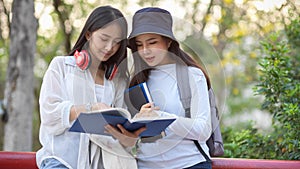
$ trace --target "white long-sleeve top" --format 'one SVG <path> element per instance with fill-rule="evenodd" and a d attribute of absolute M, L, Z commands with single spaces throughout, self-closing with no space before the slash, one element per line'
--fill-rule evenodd
<path fill-rule="evenodd" d="M 168 65 L 157 66 L 156 69 L 151 71 L 147 84 L 154 102 L 155 106 L 159 106 L 161 110 L 177 117 L 176 121 L 171 124 L 166 130 L 166 136 L 152 143 L 139 143 L 137 152 L 138 166 L 140 169 L 155 168 L 162 168 L 175 169 L 189 167 L 205 160 L 205 159 L 194 144 L 193 140 L 198 140 L 201 146 L 208 156 L 209 158 L 208 148 L 206 144 L 206 141 L 209 137 L 211 133 L 211 120 L 208 90 L 205 76 L 200 69 L 193 67 L 188 67 L 189 79 L 191 91 L 191 105 L 190 109 L 191 113 L 191 118 L 186 118 L 184 109 L 181 103 L 176 78 L 176 64 L 166 64 Z"/>
<path fill-rule="evenodd" d="M 68 131 L 73 122 L 69 122 L 69 118 L 71 106 L 97 102 L 94 80 L 88 70 L 82 70 L 76 66 L 74 57 L 57 56 L 52 60 L 44 76 L 39 98 L 41 122 L 39 138 L 42 148 L 38 150 L 36 156 L 38 167 L 45 158 L 55 158 L 71 169 L 79 169 L 98 168 L 99 158 L 102 152 L 103 164 L 105 168 L 126 169 L 136 168 L 136 162 L 132 155 L 127 152 L 118 141 L 109 136 L 94 135 L 81 133 L 71 132 Z M 114 105 L 118 107 L 124 107 L 123 95 L 126 83 L 116 76 L 113 81 L 104 80 L 104 86 L 103 95 L 101 101 L 109 105 Z M 92 140 L 90 151 L 89 150 L 89 140 Z M 89 152 L 91 158 L 89 160 Z"/>

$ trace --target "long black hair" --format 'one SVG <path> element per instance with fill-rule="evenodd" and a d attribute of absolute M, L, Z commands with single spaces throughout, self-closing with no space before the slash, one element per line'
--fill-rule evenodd
<path fill-rule="evenodd" d="M 129 42 L 129 46 L 133 54 L 134 66 L 134 75 L 131 81 L 129 86 L 133 86 L 139 84 L 139 83 L 147 81 L 150 73 L 151 67 L 150 67 L 142 60 L 137 51 L 137 46 L 135 42 L 135 38 L 131 38 Z M 210 89 L 211 85 L 209 77 L 206 72 L 194 59 L 181 49 L 178 42 L 167 37 L 163 36 L 161 37 L 165 38 L 168 41 L 172 42 L 168 50 L 169 50 L 170 54 L 175 55 L 175 57 L 171 57 L 176 61 L 177 65 L 179 62 L 183 62 L 188 66 L 192 66 L 201 69 L 205 76 L 207 83 L 208 89 Z"/>
<path fill-rule="evenodd" d="M 101 63 L 99 66 L 99 69 L 105 70 L 105 68 L 109 67 L 115 64 L 119 66 L 119 64 L 127 57 L 127 31 L 128 27 L 127 22 L 121 11 L 117 9 L 110 6 L 101 6 L 97 8 L 93 10 L 93 11 L 87 19 L 83 28 L 74 46 L 68 55 L 70 56 L 74 55 L 75 51 L 77 50 L 81 51 L 87 41 L 86 36 L 85 36 L 87 32 L 93 32 L 104 27 L 113 22 L 115 22 L 119 24 L 121 28 L 122 34 L 122 39 L 120 43 L 120 46 L 117 52 L 111 57 L 106 61 Z M 127 68 L 127 64 L 122 63 L 120 68 L 119 69 L 119 73 L 126 73 Z"/>

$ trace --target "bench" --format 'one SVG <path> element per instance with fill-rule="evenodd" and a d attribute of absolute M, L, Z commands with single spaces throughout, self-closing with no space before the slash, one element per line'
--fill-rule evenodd
<path fill-rule="evenodd" d="M 288 160 L 276 160 L 254 159 L 249 159 L 227 158 L 212 158 L 213 164 L 213 169 L 300 169 L 300 161 Z M 0 151 L 0 168 L 7 169 L 37 169 L 36 161 L 35 156 L 36 152 L 16 152 L 4 151 Z"/>
<path fill-rule="evenodd" d="M 0 151 L 0 168 L 7 169 L 37 169 L 36 161 L 35 152 L 16 152 L 4 151 Z"/>

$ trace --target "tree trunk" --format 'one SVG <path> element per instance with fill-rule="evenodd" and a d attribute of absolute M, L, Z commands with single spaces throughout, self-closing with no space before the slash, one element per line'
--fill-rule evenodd
<path fill-rule="evenodd" d="M 14 0 L 12 7 L 12 20 L 10 34 L 10 55 L 7 72 L 4 103 L 8 114 L 8 120 L 5 126 L 4 143 L 3 149 L 6 151 L 32 151 L 32 117 L 34 105 L 34 76 L 33 72 L 34 62 L 34 57 L 36 45 L 37 27 L 37 21 L 34 15 L 34 0 Z"/>

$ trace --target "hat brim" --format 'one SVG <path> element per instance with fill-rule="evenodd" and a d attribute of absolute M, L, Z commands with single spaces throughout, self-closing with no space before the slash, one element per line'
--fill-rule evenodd
<path fill-rule="evenodd" d="M 177 41 L 173 34 L 170 34 L 170 31 L 168 30 L 163 29 L 156 26 L 150 25 L 142 25 L 135 28 L 131 33 L 128 38 L 128 40 L 132 40 L 131 39 L 143 34 L 151 33 L 156 34 L 167 37 L 175 41 Z"/>

